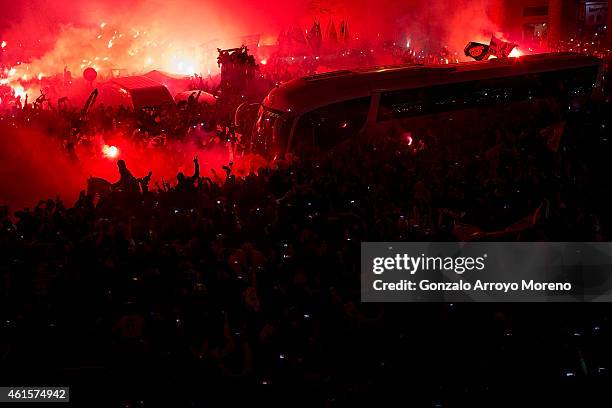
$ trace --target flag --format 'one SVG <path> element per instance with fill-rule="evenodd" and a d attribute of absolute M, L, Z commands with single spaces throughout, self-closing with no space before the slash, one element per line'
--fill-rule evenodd
<path fill-rule="evenodd" d="M 319 20 L 315 20 L 311 29 L 306 36 L 308 43 L 314 51 L 319 51 L 321 47 L 322 43 L 322 36 L 320 24 Z"/>
<path fill-rule="evenodd" d="M 299 24 L 296 23 L 292 25 L 292 26 L 287 32 L 286 34 L 288 39 L 295 42 L 302 44 L 306 44 L 308 42 L 307 41 L 304 35 L 304 32 L 299 25 Z"/>
<path fill-rule="evenodd" d="M 503 231 L 493 232 L 489 233 L 489 235 L 494 236 L 498 235 L 511 234 L 524 231 L 535 226 L 538 222 L 542 216 L 542 212 L 545 206 L 543 201 L 534 211 L 516 222 L 507 227 Z"/>
<path fill-rule="evenodd" d="M 504 41 L 499 39 L 492 35 L 489 47 L 489 54 L 494 56 L 498 58 L 507 58 L 508 56 L 515 47 L 517 47 L 517 44 Z"/>
<path fill-rule="evenodd" d="M 469 42 L 465 48 L 464 52 L 466 56 L 474 58 L 476 61 L 480 61 L 484 59 L 489 56 L 489 45 L 484 44 L 475 42 Z"/>
<path fill-rule="evenodd" d="M 517 44 L 504 41 L 492 36 L 489 45 L 475 42 L 469 42 L 464 50 L 465 55 L 473 58 L 478 61 L 484 60 L 492 56 L 502 59 L 507 58 L 513 49 L 517 47 Z"/>
<path fill-rule="evenodd" d="M 333 20 L 330 20 L 330 22 L 328 25 L 327 33 L 327 37 L 330 41 L 335 42 L 339 41 L 338 40 L 338 37 L 335 25 Z"/>
<path fill-rule="evenodd" d="M 540 136 L 546 139 L 546 144 L 549 150 L 553 152 L 557 152 L 559 148 L 562 137 L 564 133 L 565 125 L 566 121 L 560 121 L 540 130 Z"/>
<path fill-rule="evenodd" d="M 346 43 L 349 39 L 348 34 L 348 24 L 346 20 L 342 20 L 340 24 L 339 30 L 340 40 Z"/>
<path fill-rule="evenodd" d="M 484 239 L 485 240 L 495 240 L 508 239 L 510 237 L 530 229 L 537 225 L 541 218 L 544 216 L 547 209 L 547 202 L 543 201 L 533 212 L 522 218 L 505 228 L 500 230 L 490 232 L 484 231 L 478 227 L 473 225 L 458 222 L 454 222 L 452 234 L 460 241 L 472 241 Z"/>
<path fill-rule="evenodd" d="M 452 233 L 458 241 L 467 242 L 472 241 L 480 239 L 483 235 L 484 231 L 477 227 L 466 223 L 454 222 Z"/>

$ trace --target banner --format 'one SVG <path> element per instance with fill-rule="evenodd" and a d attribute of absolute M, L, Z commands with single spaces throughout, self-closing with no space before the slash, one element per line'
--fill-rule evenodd
<path fill-rule="evenodd" d="M 565 121 L 560 121 L 556 123 L 545 128 L 540 131 L 540 136 L 544 138 L 546 142 L 548 149 L 553 152 L 557 152 L 559 148 L 565 128 Z"/>
<path fill-rule="evenodd" d="M 469 42 L 464 50 L 464 54 L 469 57 L 471 57 L 478 61 L 487 59 L 491 56 L 499 58 L 507 58 L 511 52 L 517 45 L 517 44 L 504 41 L 492 36 L 489 45 L 476 42 Z"/>
<path fill-rule="evenodd" d="M 474 58 L 476 61 L 480 61 L 489 56 L 489 46 L 481 43 L 473 42 L 469 42 L 465 48 L 464 52 L 466 56 Z"/>
<path fill-rule="evenodd" d="M 507 58 L 511 52 L 518 45 L 513 43 L 507 42 L 499 39 L 492 35 L 489 47 L 489 54 L 494 56 L 498 58 Z"/>
<path fill-rule="evenodd" d="M 306 37 L 309 44 L 314 51 L 319 51 L 321 47 L 322 43 L 322 36 L 320 24 L 319 20 L 315 20 L 311 28 Z"/>

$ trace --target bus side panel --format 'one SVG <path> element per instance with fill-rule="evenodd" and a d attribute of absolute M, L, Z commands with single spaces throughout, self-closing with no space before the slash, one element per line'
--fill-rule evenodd
<path fill-rule="evenodd" d="M 597 66 L 562 71 L 521 75 L 516 77 L 492 79 L 386 92 L 380 94 L 377 99 L 375 120 L 369 122 L 367 132 L 375 135 L 398 134 L 427 135 L 456 132 L 474 136 L 475 132 L 493 132 L 503 124 L 516 126 L 527 123 L 533 126 L 546 126 L 552 122 L 561 119 L 567 110 L 580 110 L 591 97 L 593 88 L 596 83 Z"/>

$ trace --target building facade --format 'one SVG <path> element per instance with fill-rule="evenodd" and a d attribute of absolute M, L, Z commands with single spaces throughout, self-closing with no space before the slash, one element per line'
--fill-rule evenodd
<path fill-rule="evenodd" d="M 608 32 L 607 28 L 611 20 L 611 16 L 608 12 L 608 0 L 593 1 L 577 0 L 497 0 L 499 9 L 499 24 L 503 31 L 524 42 L 530 42 L 553 46 L 560 41 L 564 41 L 574 38 L 591 38 L 595 36 L 605 36 Z"/>

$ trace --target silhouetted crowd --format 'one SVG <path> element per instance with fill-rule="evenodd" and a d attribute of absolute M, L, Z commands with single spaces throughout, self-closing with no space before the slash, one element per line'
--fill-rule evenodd
<path fill-rule="evenodd" d="M 111 189 L 85 189 L 73 205 L 55 197 L 11 214 L 5 206 L 0 215 L 2 290 L 0 313 L 0 362 L 13 382 L 72 384 L 74 400 L 86 399 L 90 405 L 134 407 L 273 402 L 302 406 L 336 406 L 389 403 L 398 397 L 422 406 L 480 405 L 507 392 L 508 383 L 542 391 L 546 386 L 585 390 L 609 380 L 611 319 L 609 308 L 594 305 L 372 304 L 360 303 L 360 243 L 364 241 L 448 241 L 465 239 L 464 230 L 499 231 L 538 211 L 529 224 L 497 236 L 502 241 L 609 241 L 612 232 L 608 127 L 609 106 L 592 106 L 586 112 L 573 114 L 563 125 L 563 138 L 555 147 L 537 125 L 512 125 L 516 116 L 498 120 L 494 129 L 475 129 L 460 137 L 442 128 L 402 135 L 379 135 L 350 142 L 316 158 L 279 162 L 243 177 L 237 177 L 230 162 L 215 179 L 203 177 L 196 157 L 193 174 L 177 174 L 177 181 L 154 186 L 130 172 L 128 163 L 119 160 L 117 181 Z M 99 402 L 89 403 L 92 393 L 99 396 Z"/>
<path fill-rule="evenodd" d="M 88 406 L 123 407 L 285 404 L 292 406 L 381 406 L 404 400 L 407 405 L 436 407 L 501 405 L 529 401 L 545 406 L 571 403 L 566 394 L 595 396 L 610 383 L 612 312 L 603 304 L 370 304 L 360 302 L 360 244 L 364 241 L 449 241 L 478 239 L 508 241 L 609 241 L 612 234 L 609 104 L 593 106 L 562 121 L 518 120 L 525 112 L 500 117 L 491 129 L 472 124 L 460 134 L 442 125 L 408 133 L 396 132 L 355 140 L 317 157 L 280 161 L 242 177 L 230 162 L 219 172 L 202 169 L 196 156 L 193 171 L 161 185 L 151 182 L 151 174 L 132 174 L 129 162 L 117 161 L 117 178 L 107 185 L 90 183 L 74 204 L 57 197 L 41 200 L 35 207 L 18 210 L 0 207 L 0 362 L 4 383 L 71 385 L 71 398 Z M 95 105 L 84 122 L 79 120 L 79 110 L 42 100 L 38 106 L 4 94 L 2 120 L 6 126 L 26 128 L 36 122 L 71 155 L 75 144 L 93 144 L 96 136 L 120 133 L 147 147 L 165 144 L 167 138 L 203 137 L 201 145 L 228 140 L 228 130 L 219 128 L 207 107 L 186 102 L 171 110 L 143 110 Z M 271 83 L 315 71 L 320 58 L 303 60 L 271 60 L 262 72 Z M 443 52 L 429 55 L 396 48 L 400 59 L 412 62 L 453 62 L 453 56 Z M 341 57 L 359 61 L 373 57 L 366 53 Z"/>

